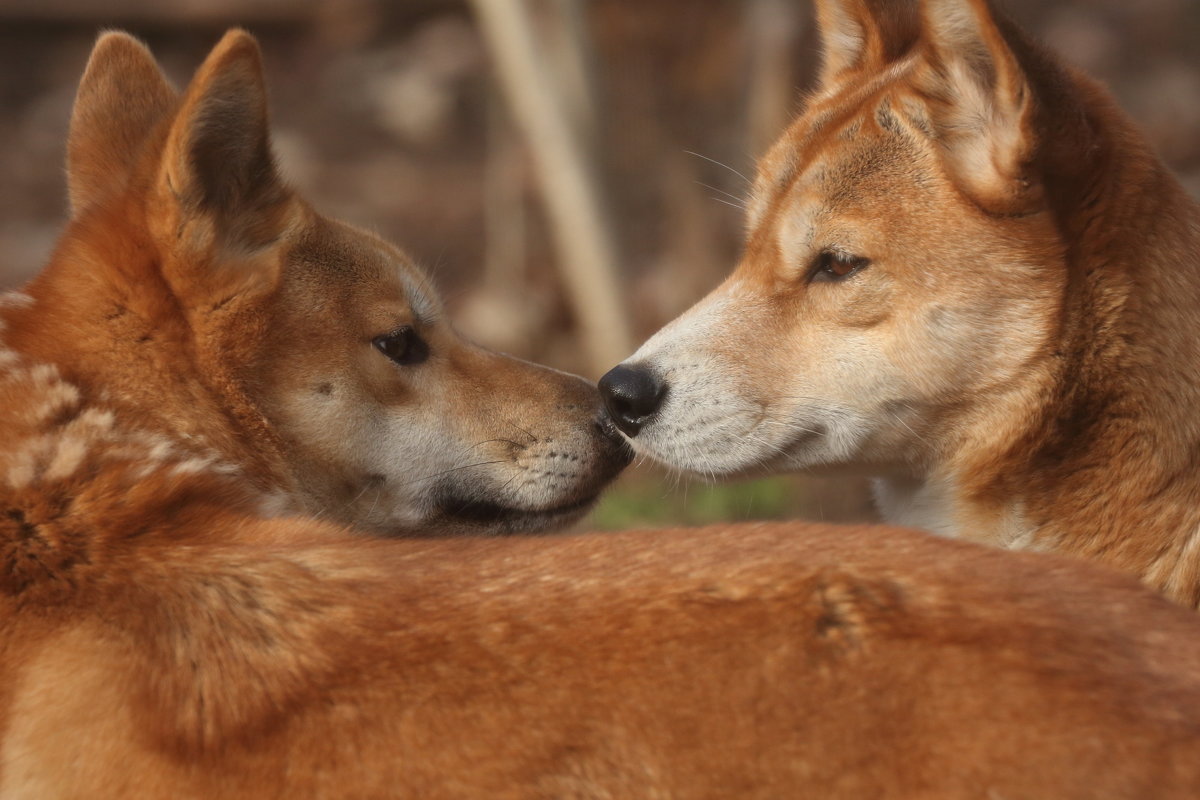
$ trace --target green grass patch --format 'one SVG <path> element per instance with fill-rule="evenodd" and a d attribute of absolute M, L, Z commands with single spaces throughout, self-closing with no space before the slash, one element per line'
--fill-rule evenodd
<path fill-rule="evenodd" d="M 715 484 L 666 476 L 651 467 L 644 466 L 627 471 L 606 493 L 582 527 L 595 530 L 618 530 L 636 528 L 703 525 L 721 522 L 763 519 L 807 519 L 839 522 L 874 519 L 864 481 L 824 479 L 789 475 L 753 480 Z"/>

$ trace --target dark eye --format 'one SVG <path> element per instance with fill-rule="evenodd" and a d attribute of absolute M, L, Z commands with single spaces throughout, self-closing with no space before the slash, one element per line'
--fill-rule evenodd
<path fill-rule="evenodd" d="M 413 365 L 418 364 L 426 360 L 429 354 L 428 346 L 412 327 L 405 326 L 386 334 L 380 335 L 373 340 L 373 345 L 382 353 L 398 365 Z"/>
<path fill-rule="evenodd" d="M 867 267 L 870 263 L 869 259 L 828 250 L 820 252 L 809 271 L 809 282 L 834 282 L 842 280 Z"/>

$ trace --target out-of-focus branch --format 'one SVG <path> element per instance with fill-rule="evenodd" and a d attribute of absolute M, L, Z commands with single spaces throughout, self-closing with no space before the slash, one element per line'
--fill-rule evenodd
<path fill-rule="evenodd" d="M 231 20 L 257 24 L 308 22 L 317 18 L 322 0 L 209 0 L 205 2 L 164 2 L 160 0 L 108 0 L 102 3 L 91 0 L 0 0 L 0 17 L 7 19 L 73 22 L 92 21 L 131 23 L 188 24 L 227 23 Z"/>
<path fill-rule="evenodd" d="M 597 143 L 597 124 L 598 103 L 595 75 L 595 55 L 588 29 L 586 0 L 533 0 L 536 8 L 540 8 L 547 23 L 545 39 L 547 56 L 557 80 L 560 102 L 567 110 L 574 129 L 586 153 L 593 153 Z"/>
<path fill-rule="evenodd" d="M 747 114 L 749 152 L 756 158 L 762 155 L 770 144 L 778 137 L 796 109 L 798 93 L 792 77 L 791 66 L 801 30 L 800 5 L 792 0 L 750 0 L 746 6 L 746 26 L 750 47 L 749 98 Z"/>
<path fill-rule="evenodd" d="M 618 262 L 616 245 L 587 153 L 553 80 L 554 73 L 535 38 L 527 4 L 521 0 L 473 0 L 475 12 L 496 64 L 501 84 L 531 153 L 550 219 L 564 282 L 581 327 L 591 366 L 596 375 L 625 358 L 633 347 L 630 326 L 618 288 Z M 590 113 L 581 118 L 595 118 Z"/>
<path fill-rule="evenodd" d="M 503 286 L 511 289 L 523 283 L 526 258 L 526 224 L 523 191 L 525 179 L 524 152 L 519 137 L 511 124 L 507 107 L 499 92 L 491 91 L 488 97 L 487 121 L 488 129 L 488 148 L 484 179 L 484 208 L 485 242 L 484 281 L 491 291 Z"/>

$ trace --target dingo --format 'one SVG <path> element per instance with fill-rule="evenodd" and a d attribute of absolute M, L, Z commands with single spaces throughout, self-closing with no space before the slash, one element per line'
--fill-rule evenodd
<path fill-rule="evenodd" d="M 7 348 L 51 367 L 7 374 L 6 385 L 25 391 L 3 408 L 9 480 L 25 484 L 47 470 L 56 477 L 91 468 L 99 449 L 111 448 L 145 464 L 200 472 L 230 468 L 280 510 L 302 511 L 383 534 L 453 530 L 496 532 L 552 527 L 577 518 L 627 461 L 623 446 L 600 428 L 600 402 L 585 381 L 471 346 L 450 328 L 433 289 L 402 253 L 372 235 L 320 217 L 281 183 L 275 172 L 267 140 L 265 99 L 244 62 L 249 44 L 233 40 L 205 66 L 188 92 L 178 100 L 152 60 L 123 38 L 104 39 L 82 80 L 69 134 L 69 190 L 74 218 L 49 268 L 5 309 Z"/>
<path fill-rule="evenodd" d="M 641 452 L 677 468 L 715 475 L 767 470 L 850 469 L 876 476 L 877 500 L 887 520 L 993 544 L 1089 556 L 1123 569 L 1190 607 L 1200 598 L 1200 213 L 1103 89 L 1057 62 L 978 0 L 926 0 L 922 3 L 818 0 L 825 59 L 819 87 L 803 113 L 761 162 L 749 207 L 749 235 L 742 263 L 726 283 L 655 336 L 601 382 L 613 415 Z"/>
<path fill-rule="evenodd" d="M 427 283 L 388 245 L 318 216 L 278 182 L 271 164 L 258 48 L 245 33 L 230 33 L 177 99 L 144 48 L 123 34 L 101 38 L 82 83 L 70 138 L 69 177 L 74 218 L 46 271 L 0 310 L 0 798 L 464 798 L 915 797 L 1195 798 L 1200 787 L 1200 620 L 1123 577 L 1051 557 L 1001 553 L 904 531 L 765 526 L 568 538 L 369 539 L 336 523 L 384 533 L 448 525 L 488 531 L 535 527 L 569 517 L 625 459 L 592 422 L 592 395 L 582 382 L 473 349 L 453 336 Z"/>

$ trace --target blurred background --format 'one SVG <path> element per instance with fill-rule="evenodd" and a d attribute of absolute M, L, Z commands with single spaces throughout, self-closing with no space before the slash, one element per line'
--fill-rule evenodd
<path fill-rule="evenodd" d="M 40 269 L 65 218 L 64 148 L 71 103 L 92 42 L 102 27 L 121 27 L 146 40 L 179 87 L 226 28 L 241 24 L 258 36 L 264 49 L 272 98 L 276 148 L 285 174 L 322 212 L 375 230 L 402 246 L 435 276 L 461 329 L 484 344 L 596 379 L 653 331 L 697 300 L 735 265 L 742 233 L 741 204 L 754 161 L 795 111 L 818 60 L 808 0 L 110 0 L 0 0 L 0 290 L 18 284 Z M 1200 191 L 1200 3 L 1192 0 L 1007 0 L 1012 15 L 1075 64 L 1107 82 L 1195 195 Z M 626 474 L 585 525 L 607 528 L 744 518 L 870 519 L 872 514 L 864 482 L 793 476 L 712 488 L 641 464 Z"/>

